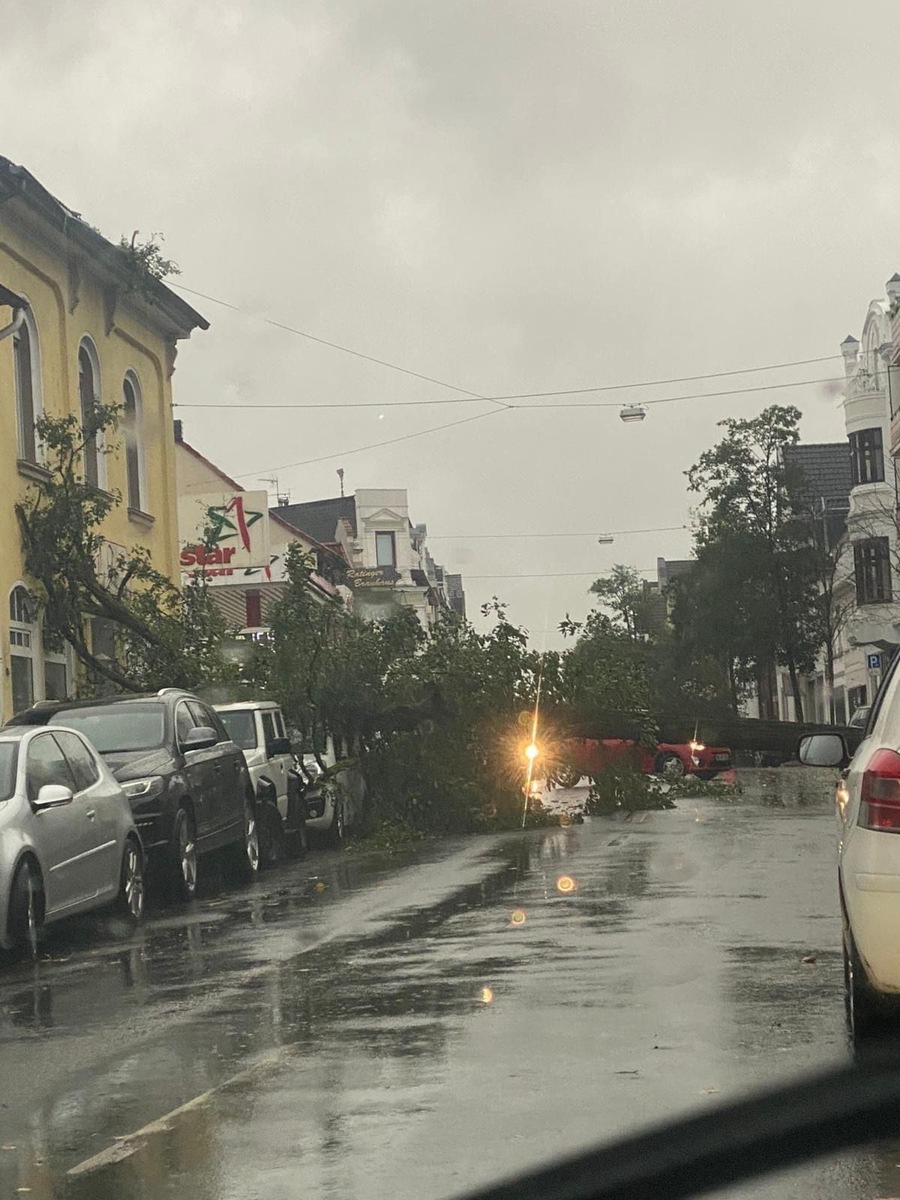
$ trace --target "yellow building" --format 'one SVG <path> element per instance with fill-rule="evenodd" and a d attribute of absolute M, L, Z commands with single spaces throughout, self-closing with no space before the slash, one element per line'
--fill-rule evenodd
<path fill-rule="evenodd" d="M 55 198 L 28 171 L 0 156 L 0 722 L 35 699 L 62 697 L 71 692 L 75 665 L 65 647 L 50 645 L 42 635 L 40 605 L 31 594 L 25 574 L 14 505 L 24 491 L 45 476 L 42 448 L 33 428 L 39 415 L 84 414 L 96 402 L 121 405 L 123 418 L 106 455 L 92 447 L 85 452 L 84 476 L 102 488 L 122 494 L 122 503 L 112 510 L 101 533 L 114 547 L 146 546 L 156 567 L 177 581 L 180 574 L 171 385 L 177 342 L 209 323 L 171 290 L 149 278 L 139 286 L 121 251 Z"/>

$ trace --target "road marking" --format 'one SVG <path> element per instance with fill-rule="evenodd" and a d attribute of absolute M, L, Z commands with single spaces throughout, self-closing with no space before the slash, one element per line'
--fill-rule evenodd
<path fill-rule="evenodd" d="M 202 1093 L 134 1132 L 117 1138 L 113 1144 L 68 1170 L 67 1177 L 81 1177 L 124 1161 L 143 1148 L 151 1137 L 170 1131 L 177 1120 L 184 1115 L 207 1104 L 218 1095 L 241 1085 L 268 1071 L 272 1071 L 283 1065 L 293 1053 L 293 1047 L 283 1047 L 277 1051 L 260 1056 L 250 1066 L 216 1086 Z"/>

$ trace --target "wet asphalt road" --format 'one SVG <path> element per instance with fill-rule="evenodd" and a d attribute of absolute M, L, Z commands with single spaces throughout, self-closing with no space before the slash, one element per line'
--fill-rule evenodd
<path fill-rule="evenodd" d="M 94 918 L 54 929 L 39 963 L 0 964 L 0 1196 L 86 1200 L 385 1198 L 436 1200 L 654 1121 L 849 1057 L 844 1025 L 829 774 L 788 768 L 747 774 L 742 798 L 682 800 L 675 811 L 527 833 L 444 842 L 391 861 L 358 852 L 318 853 L 267 874 L 244 891 L 217 890 L 186 910 L 160 910 L 134 937 Z M 900 1196 L 900 1145 L 842 1157 L 730 1191 L 728 1196 L 858 1200 Z"/>

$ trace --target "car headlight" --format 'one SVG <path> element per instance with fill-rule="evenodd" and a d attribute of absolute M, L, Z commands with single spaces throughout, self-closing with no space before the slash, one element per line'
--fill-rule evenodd
<path fill-rule="evenodd" d="M 165 784 L 164 778 L 157 776 L 127 781 L 121 783 L 122 788 L 129 799 L 139 799 L 143 800 L 152 798 L 162 794 Z"/>

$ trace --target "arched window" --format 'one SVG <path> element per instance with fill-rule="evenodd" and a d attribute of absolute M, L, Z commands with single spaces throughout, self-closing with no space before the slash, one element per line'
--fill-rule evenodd
<path fill-rule="evenodd" d="M 80 344 L 78 354 L 78 376 L 82 426 L 86 434 L 83 455 L 84 474 L 86 481 L 100 488 L 105 487 L 105 475 L 102 450 L 103 446 L 102 432 L 96 429 L 96 409 L 100 402 L 100 384 L 99 363 L 92 342 L 85 337 Z"/>
<path fill-rule="evenodd" d="M 135 374 L 129 371 L 123 380 L 123 424 L 128 505 L 130 509 L 142 511 L 146 508 L 144 475 L 142 413 L 142 398 L 139 382 Z"/>
<path fill-rule="evenodd" d="M 40 447 L 35 425 L 42 412 L 42 396 L 39 349 L 37 330 L 32 313 L 27 308 L 23 315 L 23 322 L 12 338 L 13 349 L 17 431 L 17 450 L 19 459 L 34 464 L 39 463 Z"/>

